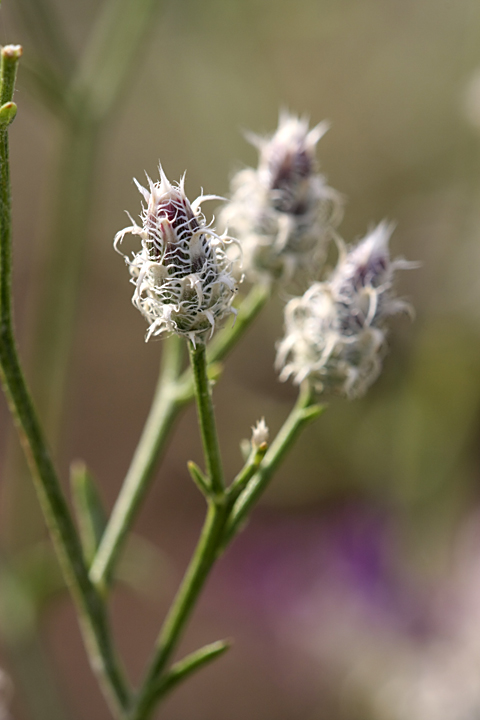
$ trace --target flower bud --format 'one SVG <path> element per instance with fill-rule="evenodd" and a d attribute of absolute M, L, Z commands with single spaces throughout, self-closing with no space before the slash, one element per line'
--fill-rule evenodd
<path fill-rule="evenodd" d="M 260 419 L 252 429 L 252 433 L 251 444 L 255 450 L 259 448 L 263 445 L 268 443 L 269 435 L 269 429 L 265 422 L 264 418 Z"/>
<path fill-rule="evenodd" d="M 200 196 L 191 204 L 184 193 L 184 177 L 178 185 L 171 185 L 160 166 L 161 181 L 154 183 L 148 178 L 149 190 L 136 183 L 146 203 L 143 209 L 141 227 L 132 220 L 132 225 L 117 233 L 114 243 L 115 249 L 127 233 L 141 236 L 142 249 L 131 258 L 125 257 L 135 288 L 132 301 L 150 323 L 146 338 L 174 332 L 187 338 L 194 343 L 204 342 L 207 334 L 212 334 L 218 321 L 228 314 L 234 312 L 231 305 L 236 289 L 231 263 L 226 254 L 226 247 L 230 240 L 225 236 L 218 236 L 206 222 L 200 208 L 201 202 L 218 196 Z"/>
<path fill-rule="evenodd" d="M 265 138 L 250 135 L 248 139 L 258 147 L 260 156 L 257 170 L 249 168 L 238 172 L 232 182 L 232 198 L 221 212 L 221 220 L 237 237 L 242 248 L 244 269 L 247 279 L 253 282 L 301 282 L 305 275 L 319 274 L 324 260 L 326 246 L 341 218 L 342 204 L 340 195 L 326 184 L 325 179 L 318 173 L 315 155 L 316 144 L 329 127 L 324 122 L 309 131 L 308 121 L 282 113 L 277 131 L 273 136 Z"/>
<path fill-rule="evenodd" d="M 318 392 L 343 394 L 350 398 L 361 397 L 381 372 L 381 362 L 386 346 L 386 319 L 397 312 L 410 310 L 410 306 L 404 301 L 395 297 L 392 290 L 394 269 L 416 266 L 401 259 L 390 261 L 388 243 L 393 227 L 383 221 L 357 245 L 348 251 L 342 246 L 338 265 L 327 281 L 314 283 L 302 297 L 291 300 L 285 307 L 285 338 L 279 343 L 276 364 L 281 371 L 280 379 L 284 380 L 291 376 L 297 385 L 307 378 Z"/>

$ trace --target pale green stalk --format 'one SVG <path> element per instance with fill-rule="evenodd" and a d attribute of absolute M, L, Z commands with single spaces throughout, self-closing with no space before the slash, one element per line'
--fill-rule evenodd
<path fill-rule="evenodd" d="M 227 490 L 223 489 L 223 474 L 219 452 L 210 391 L 206 379 L 206 366 L 205 351 L 203 347 L 191 348 L 190 355 L 194 374 L 196 399 L 208 478 L 195 467 L 194 474 L 199 475 L 199 486 L 207 496 L 208 509 L 201 535 L 180 587 L 164 622 L 148 670 L 128 720 L 148 720 L 162 694 L 159 690 L 167 683 L 176 665 L 168 671 L 167 666 L 176 648 L 211 570 L 224 548 L 230 541 L 265 488 L 272 474 L 304 426 L 323 411 L 323 406 L 314 405 L 312 392 L 307 384 L 303 386 L 298 401 L 272 444 L 271 450 L 265 454 L 266 446 L 262 445 L 252 452 L 245 465 Z"/>
<path fill-rule="evenodd" d="M 126 82 L 134 73 L 138 52 L 146 47 L 145 38 L 154 26 L 155 15 L 160 6 L 160 0 L 106 0 L 101 7 L 97 21 L 91 33 L 85 50 L 81 58 L 71 85 L 71 93 L 74 98 L 77 94 L 81 103 L 87 102 L 89 115 L 98 121 L 104 118 L 112 111 L 120 96 Z"/>
<path fill-rule="evenodd" d="M 224 484 L 223 473 L 211 395 L 207 373 L 206 348 L 202 343 L 196 346 L 190 345 L 190 360 L 193 374 L 196 402 L 209 486 L 211 490 L 205 522 L 198 544 L 181 585 L 163 625 L 155 648 L 154 655 L 131 717 L 135 720 L 142 720 L 148 716 L 156 703 L 161 675 L 174 651 L 216 558 L 223 534 L 224 527 L 228 514 Z"/>
<path fill-rule="evenodd" d="M 154 27 L 153 16 L 160 4 L 159 0 L 111 0 L 102 4 L 97 22 L 82 58 L 77 64 L 69 41 L 51 0 L 19 0 L 15 4 L 31 37 L 36 58 L 31 61 L 25 78 L 36 91 L 43 103 L 55 113 L 60 124 L 58 133 L 62 140 L 59 154 L 60 164 L 53 194 L 55 205 L 49 241 L 41 247 L 42 257 L 35 260 L 43 267 L 41 293 L 35 300 L 35 337 L 32 346 L 30 367 L 35 397 L 43 419 L 49 441 L 56 447 L 61 422 L 78 295 L 81 282 L 84 247 L 90 223 L 92 203 L 95 196 L 96 162 L 102 128 L 125 87 L 127 77 L 135 70 L 134 56 L 144 49 L 146 35 Z M 12 545 L 24 543 L 24 501 L 27 474 L 15 451 L 11 449 L 6 474 L 10 496 L 8 523 L 11 535 L 15 534 Z M 34 535 L 39 522 L 36 518 L 28 526 L 27 534 Z"/>
<path fill-rule="evenodd" d="M 55 216 L 48 255 L 44 262 L 43 291 L 38 303 L 37 320 L 37 334 L 32 353 L 34 359 L 33 376 L 34 387 L 49 438 L 55 443 L 60 425 L 77 302 L 83 265 L 84 248 L 90 223 L 92 204 L 95 193 L 96 163 L 102 128 L 135 66 L 134 59 L 147 32 L 151 29 L 153 15 L 159 5 L 159 0 L 109 0 L 102 8 L 86 49 L 71 77 L 64 78 L 60 88 L 63 105 L 57 109 L 63 124 L 64 133 L 57 187 L 55 191 Z M 54 89 L 55 85 L 53 79 L 48 87 Z"/>
<path fill-rule="evenodd" d="M 67 78 L 73 70 L 74 64 L 74 55 L 62 26 L 55 4 L 50 0 L 17 0 L 12 5 L 14 10 L 19 16 L 26 32 L 29 36 L 39 58 L 45 58 L 58 81 Z"/>
<path fill-rule="evenodd" d="M 326 405 L 320 405 L 314 404 L 314 397 L 310 385 L 306 381 L 302 387 L 296 404 L 268 450 L 259 468 L 236 501 L 234 505 L 226 527 L 224 542 L 225 547 L 242 526 L 251 510 L 265 490 L 274 473 L 304 427 L 310 422 L 321 415 L 326 410 Z"/>
<path fill-rule="evenodd" d="M 55 449 L 59 439 L 78 295 L 81 284 L 84 249 L 90 223 L 92 203 L 96 193 L 96 164 L 102 129 L 114 104 L 118 101 L 128 75 L 135 68 L 134 57 L 142 46 L 142 41 L 153 26 L 154 11 L 160 6 L 160 0 L 110 0 L 102 5 L 85 52 L 76 67 L 67 72 L 64 60 L 68 39 L 49 0 L 19 0 L 24 19 L 29 25 L 38 55 L 48 45 L 49 35 L 53 27 L 59 43 L 53 46 L 46 62 L 40 57 L 30 68 L 30 79 L 37 83 L 44 101 L 58 116 L 61 125 L 59 134 L 62 140 L 58 178 L 53 194 L 54 201 L 53 226 L 47 243 L 42 244 L 35 262 L 42 267 L 40 293 L 34 300 L 35 335 L 29 354 L 33 393 L 51 446 Z M 8 526 L 18 535 L 22 522 L 16 511 L 16 495 L 21 499 L 25 473 L 14 449 L 10 449 L 5 473 L 9 483 L 8 490 L 12 497 Z M 103 89 L 108 94 L 100 98 Z"/>
<path fill-rule="evenodd" d="M 1 125 L 0 130 L 0 375 L 5 394 L 23 446 L 41 504 L 65 578 L 76 601 L 86 644 L 92 666 L 99 675 L 103 688 L 113 710 L 119 718 L 123 717 L 129 702 L 129 693 L 112 646 L 104 605 L 89 579 L 77 533 L 50 457 L 42 430 L 40 426 L 24 379 L 17 352 L 13 329 L 11 293 L 11 205 L 7 125 Z M 5 104 L 10 104 L 12 99 L 16 70 L 22 50 L 16 46 L 6 46 L 2 50 L 0 105 L 0 122 Z"/>
<path fill-rule="evenodd" d="M 212 493 L 216 496 L 222 497 L 224 490 L 224 477 L 214 413 L 211 396 L 211 390 L 207 372 L 206 349 L 205 344 L 199 343 L 195 347 L 189 343 L 190 359 L 193 375 L 198 418 L 202 440 L 207 474 Z"/>
<path fill-rule="evenodd" d="M 217 641 L 201 648 L 187 656 L 173 665 L 165 676 L 161 679 L 154 693 L 153 701 L 157 702 L 178 685 L 199 669 L 203 667 L 225 653 L 232 644 L 228 641 Z"/>
<path fill-rule="evenodd" d="M 43 423 L 50 442 L 56 447 L 61 423 L 70 352 L 74 331 L 77 299 L 81 283 L 85 239 L 87 235 L 90 221 L 90 209 L 95 189 L 95 159 L 98 147 L 98 130 L 88 117 L 80 118 L 70 118 L 64 128 L 58 186 L 55 192 L 55 220 L 47 257 L 43 261 L 43 281 L 37 316 L 36 331 L 31 361 L 32 367 L 31 373 L 35 397 L 42 414 Z"/>
<path fill-rule="evenodd" d="M 172 337 L 167 340 L 165 349 L 166 359 L 162 365 L 159 379 L 149 414 L 143 432 L 109 520 L 98 551 L 91 568 L 91 580 L 104 591 L 112 574 L 112 569 L 120 553 L 129 529 L 151 483 L 155 469 L 174 426 L 175 420 L 185 405 L 194 398 L 193 376 L 190 368 L 181 374 L 182 362 L 180 338 Z M 264 286 L 255 286 L 240 305 L 234 325 L 221 331 L 207 347 L 207 359 L 212 370 L 214 363 L 221 361 L 249 327 L 266 303 L 270 295 L 269 289 Z"/>
<path fill-rule="evenodd" d="M 159 380 L 153 403 L 144 429 L 100 544 L 92 564 L 90 574 L 93 583 L 105 590 L 115 562 L 123 545 L 136 513 L 146 492 L 158 458 L 164 448 L 175 420 L 184 403 L 177 384 L 182 365 L 183 341 L 175 335 L 166 342 L 164 349 L 164 356 Z"/>
<path fill-rule="evenodd" d="M 256 318 L 270 297 L 271 291 L 270 286 L 261 284 L 253 286 L 249 293 L 239 306 L 233 327 L 222 331 L 215 336 L 207 348 L 207 359 L 209 363 L 219 362 L 223 360 L 231 349 L 236 345 L 238 341 Z"/>
<path fill-rule="evenodd" d="M 206 518 L 198 544 L 180 587 L 164 623 L 155 647 L 154 654 L 141 689 L 139 693 L 137 702 L 128 720 L 144 720 L 149 717 L 158 700 L 158 689 L 161 684 L 161 677 L 179 641 L 217 556 L 221 543 L 227 512 L 225 504 L 210 500 Z"/>

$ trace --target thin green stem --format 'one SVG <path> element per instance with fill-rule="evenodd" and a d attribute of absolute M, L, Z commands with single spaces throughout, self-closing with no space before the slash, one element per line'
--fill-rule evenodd
<path fill-rule="evenodd" d="M 11 200 L 8 137 L 7 127 L 2 127 L 0 134 L 1 147 L 0 152 L 0 240 L 0 331 L 2 336 L 12 332 L 11 285 Z M 2 49 L 1 55 L 0 96 L 0 106 L 12 101 L 18 64 L 22 52 L 20 46 L 7 46 Z"/>
<path fill-rule="evenodd" d="M 234 325 L 230 328 L 226 328 L 216 335 L 207 348 L 207 358 L 209 363 L 219 362 L 224 359 L 227 354 L 237 342 L 258 315 L 270 297 L 271 291 L 270 286 L 263 284 L 259 284 L 253 286 L 249 293 L 242 302 L 238 309 Z"/>
<path fill-rule="evenodd" d="M 49 0 L 18 0 L 13 5 L 14 9 L 18 14 L 26 32 L 30 36 L 38 56 L 46 58 L 59 77 L 66 79 L 74 67 L 74 55 L 62 24 L 60 20 L 56 6 Z"/>
<path fill-rule="evenodd" d="M 138 697 L 136 705 L 128 720 L 147 720 L 158 698 L 158 691 L 161 675 L 178 643 L 210 571 L 217 557 L 220 544 L 222 539 L 227 512 L 225 504 L 216 504 L 210 501 L 204 526 L 197 546 L 182 583 L 164 623 L 155 648 L 154 655 Z"/>
<path fill-rule="evenodd" d="M 56 446 L 62 419 L 63 404 L 77 307 L 77 299 L 82 277 L 84 248 L 90 220 L 90 208 L 95 188 L 95 157 L 97 148 L 98 128 L 88 121 L 82 122 L 69 122 L 65 128 L 61 158 L 58 187 L 55 196 L 55 224 L 46 256 L 41 260 L 43 267 L 43 283 L 36 310 L 36 332 L 33 349 L 32 386 L 50 443 Z"/>
<path fill-rule="evenodd" d="M 162 677 L 155 692 L 153 700 L 157 701 L 164 696 L 199 669 L 210 663 L 228 650 L 231 644 L 229 641 L 217 641 L 201 648 L 187 656 L 173 665 L 165 676 Z"/>
<path fill-rule="evenodd" d="M 69 77 L 59 81 L 43 56 L 30 74 L 30 79 L 40 85 L 59 117 L 62 140 L 59 156 L 59 167 L 54 190 L 53 226 L 35 261 L 41 268 L 40 292 L 31 298 L 34 338 L 28 353 L 32 360 L 29 369 L 32 391 L 51 447 L 55 450 L 60 437 L 65 394 L 83 265 L 84 250 L 90 224 L 93 198 L 98 194 L 96 186 L 96 164 L 102 129 L 114 102 L 118 100 L 135 65 L 132 61 L 140 48 L 145 35 L 153 26 L 152 19 L 154 11 L 160 4 L 159 0 L 110 0 L 102 5 L 99 20 L 93 30 L 84 57 Z M 6 462 L 7 489 L 13 511 L 22 503 L 16 502 L 26 483 L 26 473 L 11 443 Z M 26 16 L 35 24 L 33 0 L 21 0 Z M 108 91 L 108 104 L 101 97 L 102 111 L 98 109 L 99 77 Z M 11 514 L 8 524 L 12 534 L 18 535 L 16 528 L 26 527 Z M 45 12 L 49 12 L 49 0 L 42 0 Z M 130 24 L 131 33 L 125 30 Z"/>
<path fill-rule="evenodd" d="M 86 564 L 90 565 L 96 553 L 106 526 L 106 514 L 94 479 L 87 467 L 82 461 L 75 461 L 70 468 L 70 485 L 75 517 L 76 517 L 79 535 Z"/>
<path fill-rule="evenodd" d="M 105 590 L 111 577 L 114 563 L 117 559 L 137 511 L 147 490 L 156 465 L 157 459 L 165 447 L 174 422 L 184 403 L 177 391 L 176 381 L 181 370 L 183 354 L 183 341 L 174 335 L 166 342 L 162 364 L 162 370 L 152 406 L 139 442 L 99 547 L 91 567 L 90 576 L 93 583 Z"/>
<path fill-rule="evenodd" d="M 324 412 L 327 406 L 314 404 L 314 398 L 310 387 L 307 382 L 301 389 L 297 402 L 267 452 L 259 468 L 238 498 L 233 508 L 226 527 L 224 546 L 228 544 L 240 528 L 254 505 L 265 490 L 275 471 L 304 427 L 304 426 Z"/>
<path fill-rule="evenodd" d="M 164 682 L 168 685 L 168 679 L 173 668 L 169 672 L 165 671 L 170 658 L 176 647 L 210 571 L 222 550 L 233 538 L 240 525 L 266 486 L 273 473 L 306 423 L 318 416 L 325 407 L 313 404 L 313 395 L 309 386 L 306 384 L 302 387 L 298 401 L 262 460 L 265 450 L 264 444 L 253 453 L 225 494 L 219 497 L 212 494 L 209 500 L 207 515 L 200 538 L 187 571 L 162 628 L 149 669 L 139 692 L 136 704 L 128 720 L 147 720 L 162 694 L 159 690 Z M 200 362 L 194 355 L 195 350 L 191 348 L 192 364 Z M 231 500 L 235 500 L 237 492 L 243 490 L 232 508 Z M 203 400 L 197 396 L 200 414 Z M 205 453 L 211 452 L 206 446 Z M 252 477 L 252 469 L 256 470 Z"/>
<path fill-rule="evenodd" d="M 130 527 L 148 489 L 160 457 L 166 445 L 176 419 L 185 405 L 189 403 L 194 396 L 194 387 L 192 371 L 190 367 L 181 374 L 182 342 L 178 337 L 174 336 L 166 340 L 165 357 L 149 414 L 131 464 L 114 507 L 99 548 L 91 568 L 90 575 L 94 584 L 105 589 Z M 263 286 L 254 287 L 240 305 L 235 326 L 223 329 L 207 348 L 207 358 L 213 363 L 221 360 L 245 332 L 269 298 L 269 290 Z"/>
<path fill-rule="evenodd" d="M 104 606 L 89 579 L 87 569 L 84 563 L 82 549 L 58 480 L 21 371 L 12 333 L 2 332 L 0 346 L 0 371 L 2 382 L 21 440 L 44 514 L 67 582 L 77 603 L 92 666 L 100 674 L 105 691 L 115 711 L 127 709 L 129 694 L 112 647 Z"/>
<path fill-rule="evenodd" d="M 139 50 L 145 47 L 144 38 L 154 26 L 153 18 L 160 5 L 159 0 L 107 0 L 102 6 L 72 84 L 71 91 L 73 96 L 85 97 L 90 115 L 98 120 L 106 116 L 117 102 L 125 85 L 125 80 L 131 76 L 135 67 L 135 58 Z"/>
<path fill-rule="evenodd" d="M 160 4 L 159 0 L 108 0 L 102 7 L 82 57 L 69 78 L 63 81 L 60 89 L 56 86 L 55 79 L 44 73 L 39 84 L 50 97 L 62 120 L 64 136 L 60 156 L 59 181 L 54 193 L 56 203 L 51 243 L 44 258 L 40 261 L 43 265 L 43 283 L 40 299 L 36 301 L 36 338 L 31 352 L 34 360 L 32 385 L 49 439 L 55 446 L 61 418 L 83 263 L 84 249 L 90 223 L 92 202 L 95 195 L 96 163 L 101 129 L 135 67 L 134 58 L 144 45 L 143 40 L 153 26 L 152 18 Z M 41 2 L 42 15 L 49 16 L 52 11 L 47 0 Z M 25 12 L 28 18 L 33 11 L 35 3 L 26 2 Z"/>
<path fill-rule="evenodd" d="M 193 375 L 198 417 L 204 452 L 207 473 L 209 477 L 213 494 L 221 495 L 224 490 L 224 478 L 217 432 L 212 402 L 210 384 L 207 373 L 206 350 L 205 345 L 198 343 L 196 347 L 189 343 L 190 358 Z"/>
<path fill-rule="evenodd" d="M 227 492 L 229 507 L 232 508 L 235 502 L 257 471 L 267 451 L 268 447 L 267 443 L 265 442 L 258 447 L 253 448 L 244 466 L 234 479 L 229 487 Z"/>
<path fill-rule="evenodd" d="M 10 409 L 23 445 L 41 504 L 67 582 L 77 603 L 84 634 L 92 665 L 99 673 L 106 694 L 115 712 L 121 717 L 129 702 L 129 693 L 112 647 L 104 606 L 89 579 L 77 533 L 65 500 L 28 392 L 18 358 L 13 330 L 11 294 L 11 198 L 8 155 L 8 133 L 4 128 L 0 133 L 0 376 Z M 22 49 L 12 46 L 5 46 L 2 51 L 0 100 L 7 103 L 12 99 L 16 69 Z"/>
<path fill-rule="evenodd" d="M 65 104 L 65 85 L 58 77 L 54 71 L 43 59 L 35 58 L 26 58 L 22 63 L 22 71 L 21 76 L 22 84 L 28 88 L 33 94 L 55 113 L 62 117 L 68 115 Z"/>

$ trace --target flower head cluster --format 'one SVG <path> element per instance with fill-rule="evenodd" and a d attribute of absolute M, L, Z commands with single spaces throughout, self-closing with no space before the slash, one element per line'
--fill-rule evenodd
<path fill-rule="evenodd" d="M 297 385 L 307 377 L 318 392 L 330 392 L 343 394 L 351 398 L 361 396 L 376 379 L 381 369 L 381 362 L 385 349 L 386 332 L 385 321 L 391 315 L 410 309 L 406 302 L 394 296 L 392 287 L 395 269 L 414 266 L 401 259 L 390 260 L 388 244 L 393 228 L 383 221 L 351 250 L 341 247 L 338 265 L 327 281 L 314 283 L 302 297 L 292 299 L 285 308 L 286 335 L 278 346 L 277 367 L 281 369 L 280 379 L 284 380 L 291 376 Z"/>
<path fill-rule="evenodd" d="M 258 169 L 247 168 L 237 173 L 232 182 L 232 197 L 221 213 L 221 220 L 239 240 L 242 248 L 244 270 L 248 280 L 264 282 L 279 281 L 285 282 L 297 281 L 306 275 L 318 274 L 324 259 L 325 250 L 333 230 L 341 219 L 342 205 L 340 195 L 326 184 L 324 177 L 318 173 L 315 155 L 316 144 L 329 127 L 324 122 L 309 130 L 308 121 L 288 114 L 281 114 L 278 130 L 271 137 L 263 138 L 251 135 L 247 138 L 258 147 L 260 155 Z"/>
<path fill-rule="evenodd" d="M 234 312 L 231 305 L 236 289 L 230 260 L 226 256 L 226 245 L 230 240 L 224 236 L 219 237 L 207 223 L 200 209 L 201 202 L 218 196 L 200 196 L 191 204 L 184 193 L 184 177 L 177 186 L 169 182 L 160 166 L 160 182 L 153 182 L 148 178 L 149 190 L 136 183 L 146 203 L 143 209 L 141 227 L 132 220 L 132 225 L 117 233 L 114 244 L 116 248 L 127 233 L 140 236 L 142 246 L 140 251 L 131 258 L 125 257 L 135 289 L 132 301 L 149 322 L 147 338 L 173 332 L 188 337 L 192 342 L 203 341 L 208 333 L 212 333 L 218 321 L 228 314 Z"/>

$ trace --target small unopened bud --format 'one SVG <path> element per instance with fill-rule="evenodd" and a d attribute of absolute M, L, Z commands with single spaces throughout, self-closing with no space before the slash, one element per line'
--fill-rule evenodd
<path fill-rule="evenodd" d="M 276 365 L 281 370 L 280 379 L 285 380 L 291 376 L 297 385 L 307 378 L 319 393 L 339 393 L 351 398 L 362 396 L 379 375 L 386 346 L 386 319 L 395 313 L 412 310 L 408 303 L 394 296 L 392 288 L 395 269 L 417 266 L 400 259 L 390 261 L 388 245 L 393 226 L 382 223 L 349 251 L 343 248 L 336 268 L 327 281 L 313 284 L 302 297 L 291 300 L 285 307 L 285 336 L 278 346 Z"/>
<path fill-rule="evenodd" d="M 0 128 L 4 128 L 10 124 L 15 118 L 17 111 L 17 105 L 13 102 L 8 102 L 0 107 Z"/>
<path fill-rule="evenodd" d="M 1 48 L 1 53 L 3 57 L 9 60 L 18 60 L 22 56 L 23 50 L 22 46 L 10 44 L 11 45 L 6 45 Z"/>
<path fill-rule="evenodd" d="M 269 429 L 265 422 L 264 418 L 260 419 L 252 429 L 252 433 L 251 444 L 253 449 L 257 449 L 264 445 L 268 444 L 269 434 Z"/>
<path fill-rule="evenodd" d="M 328 123 L 322 123 L 310 130 L 307 121 L 288 114 L 281 114 L 278 130 L 270 137 L 262 138 L 252 135 L 247 138 L 259 148 L 259 164 L 256 170 L 249 168 L 238 172 L 232 182 L 232 198 L 222 211 L 220 217 L 223 224 L 231 230 L 238 239 L 242 248 L 244 269 L 247 279 L 253 282 L 299 282 L 306 276 L 318 276 L 323 263 L 326 247 L 334 229 L 341 218 L 342 204 L 340 195 L 326 184 L 324 177 L 318 174 L 315 153 L 316 145 L 328 128 Z"/>
<path fill-rule="evenodd" d="M 228 259 L 225 251 L 230 239 L 225 236 L 218 236 L 206 222 L 200 208 L 201 202 L 218 196 L 200 196 L 191 204 L 184 193 L 184 177 L 177 186 L 169 182 L 160 166 L 161 181 L 154 183 L 148 178 L 149 190 L 136 183 L 146 203 L 143 210 L 141 227 L 132 220 L 132 225 L 117 233 L 114 244 L 116 249 L 127 233 L 140 236 L 143 248 L 131 258 L 125 257 L 135 288 L 132 302 L 149 321 L 147 338 L 173 332 L 187 337 L 194 343 L 204 341 L 208 333 L 213 333 L 217 323 L 229 313 L 234 313 L 231 304 L 236 291 L 236 285 L 232 271 L 232 262 Z"/>

